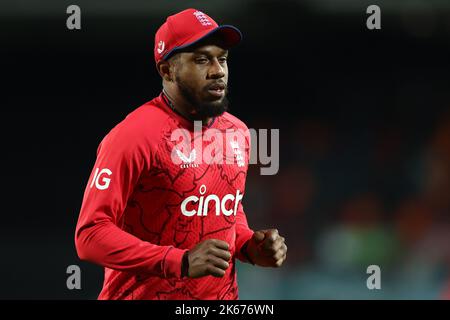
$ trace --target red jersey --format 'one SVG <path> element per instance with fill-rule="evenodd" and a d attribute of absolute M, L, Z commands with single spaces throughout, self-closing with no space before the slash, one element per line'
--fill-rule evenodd
<path fill-rule="evenodd" d="M 195 136 L 194 124 L 181 116 L 171 109 L 165 96 L 161 95 L 133 111 L 106 135 L 98 147 L 96 161 L 85 190 L 75 235 L 76 247 L 79 257 L 105 267 L 104 284 L 98 299 L 238 299 L 235 259 L 246 260 L 240 251 L 245 242 L 251 238 L 253 232 L 248 226 L 242 203 L 249 157 L 250 141 L 247 128 L 244 123 L 227 113 L 213 119 L 209 125 L 201 128 L 202 133 L 209 129 L 223 132 L 240 129 L 246 132 L 243 145 L 233 144 L 233 149 L 237 154 L 234 163 L 204 163 L 195 164 L 193 160 L 198 156 L 194 149 L 189 153 L 177 149 L 177 141 L 172 141 L 173 130 L 182 129 L 205 150 L 219 139 L 204 139 L 200 136 Z M 204 240 L 213 238 L 227 241 L 232 258 L 223 278 L 210 276 L 194 279 L 181 277 L 181 262 L 184 252 Z M 179 163 L 174 163 L 174 157 L 179 157 Z"/>

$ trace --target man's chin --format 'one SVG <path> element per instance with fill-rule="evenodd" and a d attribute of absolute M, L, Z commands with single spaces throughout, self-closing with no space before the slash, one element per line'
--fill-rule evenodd
<path fill-rule="evenodd" d="M 210 105 L 211 107 L 215 107 L 220 108 L 224 105 L 224 101 L 225 99 L 223 98 L 219 98 L 221 99 L 216 99 L 208 101 L 205 101 L 204 104 L 206 105 Z"/>
<path fill-rule="evenodd" d="M 222 115 L 223 113 L 227 111 L 228 107 L 228 103 L 227 99 L 223 98 L 221 100 L 215 101 L 210 101 L 202 103 L 201 107 L 197 110 L 198 114 L 203 116 L 210 117 L 214 117 Z"/>
<path fill-rule="evenodd" d="M 215 103 L 219 104 L 223 102 L 226 98 L 226 95 L 218 97 L 220 96 L 207 95 L 203 100 L 204 103 Z"/>
<path fill-rule="evenodd" d="M 188 103 L 193 107 L 193 110 L 196 115 L 201 118 L 210 117 L 214 117 L 222 115 L 228 108 L 228 104 L 227 94 L 226 90 L 222 96 L 216 96 L 212 94 L 206 94 L 203 91 L 201 95 L 196 95 L 194 91 L 187 85 L 178 78 L 177 81 L 180 92 Z"/>

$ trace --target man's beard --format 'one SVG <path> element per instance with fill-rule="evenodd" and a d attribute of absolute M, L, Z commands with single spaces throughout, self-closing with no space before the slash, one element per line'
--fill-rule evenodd
<path fill-rule="evenodd" d="M 228 89 L 225 88 L 224 98 L 220 101 L 200 101 L 196 96 L 194 90 L 190 87 L 178 77 L 176 77 L 176 81 L 178 85 L 180 92 L 186 100 L 193 108 L 195 118 L 201 119 L 219 116 L 228 110 L 228 106 L 229 102 L 227 98 Z"/>

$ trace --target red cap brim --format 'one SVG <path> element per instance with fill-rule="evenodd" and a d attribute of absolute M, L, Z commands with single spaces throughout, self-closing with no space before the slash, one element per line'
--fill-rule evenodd
<path fill-rule="evenodd" d="M 163 60 L 167 60 L 169 58 L 178 51 L 182 50 L 194 45 L 213 35 L 221 34 L 223 42 L 226 49 L 230 48 L 236 45 L 241 42 L 242 38 L 242 34 L 239 29 L 231 25 L 222 25 L 212 30 L 207 31 L 204 33 L 197 34 L 188 40 L 184 43 L 180 45 L 175 47 L 164 55 Z"/>

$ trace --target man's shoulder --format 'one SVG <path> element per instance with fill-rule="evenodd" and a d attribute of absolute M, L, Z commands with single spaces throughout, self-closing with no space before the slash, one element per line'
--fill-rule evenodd
<path fill-rule="evenodd" d="M 248 129 L 247 125 L 241 120 L 235 116 L 229 113 L 230 112 L 225 112 L 222 116 L 223 120 L 224 120 L 230 123 L 237 128 L 242 130 L 247 131 Z"/>
<path fill-rule="evenodd" d="M 161 131 L 169 116 L 158 104 L 157 98 L 154 99 L 143 104 L 132 111 L 121 121 L 114 127 L 110 131 L 105 138 L 118 138 L 131 144 L 157 139 Z"/>
<path fill-rule="evenodd" d="M 158 98 L 156 98 L 150 101 L 149 101 L 138 107 L 128 114 L 119 124 L 125 127 L 130 127 L 136 130 L 152 130 L 157 129 L 163 126 L 169 116 L 164 110 L 160 107 Z"/>

